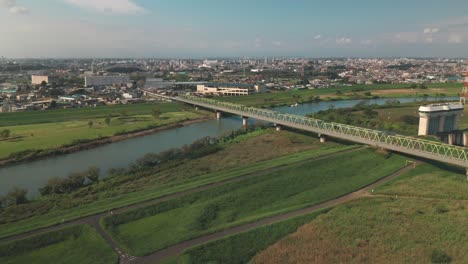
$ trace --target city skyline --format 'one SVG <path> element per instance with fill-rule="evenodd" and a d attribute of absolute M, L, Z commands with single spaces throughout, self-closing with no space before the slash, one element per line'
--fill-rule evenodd
<path fill-rule="evenodd" d="M 237 57 L 245 56 L 350 57 L 467 57 L 468 52 L 464 46 L 468 40 L 468 17 L 462 13 L 468 8 L 468 3 L 461 1 L 425 1 L 423 5 L 413 2 L 397 1 L 382 3 L 366 0 L 347 2 L 343 1 L 317 2 L 299 0 L 292 3 L 281 1 L 256 1 L 255 5 L 245 0 L 233 2 L 211 0 L 196 4 L 189 1 L 101 0 L 47 0 L 42 2 L 27 0 L 0 0 L 0 31 L 4 37 L 0 45 L 0 56 L 20 58 L 35 57 Z"/>

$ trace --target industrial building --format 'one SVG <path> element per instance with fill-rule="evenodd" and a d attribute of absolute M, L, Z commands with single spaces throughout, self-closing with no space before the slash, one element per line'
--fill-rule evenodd
<path fill-rule="evenodd" d="M 236 96 L 247 95 L 261 92 L 261 88 L 259 85 L 243 84 L 221 84 L 212 83 L 208 84 L 201 84 L 197 85 L 197 93 L 200 94 L 207 95 L 230 96 Z"/>
<path fill-rule="evenodd" d="M 85 87 L 102 86 L 109 85 L 126 84 L 130 82 L 130 80 L 129 76 L 86 76 L 84 77 L 85 81 Z"/>
<path fill-rule="evenodd" d="M 433 104 L 421 106 L 419 109 L 419 128 L 418 135 L 436 135 L 442 133 L 447 133 L 458 129 L 460 116 L 463 112 L 464 108 L 461 103 L 443 103 L 439 104 Z"/>
<path fill-rule="evenodd" d="M 31 84 L 34 85 L 39 85 L 43 83 L 41 82 L 46 82 L 48 85 L 52 80 L 52 78 L 48 76 L 44 75 L 32 75 L 31 78 Z"/>
<path fill-rule="evenodd" d="M 174 82 L 165 81 L 164 79 L 160 78 L 147 78 L 144 87 L 146 89 L 164 89 L 171 88 L 174 84 Z"/>

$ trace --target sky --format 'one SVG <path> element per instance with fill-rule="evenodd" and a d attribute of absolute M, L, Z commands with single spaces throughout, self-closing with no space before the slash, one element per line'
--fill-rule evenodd
<path fill-rule="evenodd" d="M 58 57 L 62 58 L 117 57 L 189 57 L 196 58 L 209 57 L 280 56 L 303 57 L 468 57 L 468 0 L 394 0 L 388 1 L 364 0 L 205 0 L 0 0 L 0 56 L 11 58 L 43 58 Z"/>

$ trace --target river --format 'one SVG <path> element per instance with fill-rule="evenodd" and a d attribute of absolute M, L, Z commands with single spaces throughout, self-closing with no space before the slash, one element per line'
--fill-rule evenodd
<path fill-rule="evenodd" d="M 232 130 L 240 128 L 242 123 L 240 117 L 233 116 L 215 120 L 211 120 L 183 127 L 163 131 L 150 135 L 126 140 L 88 150 L 73 153 L 0 168 L 0 195 L 5 194 L 15 186 L 27 188 L 31 197 L 37 195 L 39 188 L 45 185 L 49 178 L 56 177 L 65 177 L 72 172 L 82 171 L 92 166 L 96 166 L 101 169 L 102 177 L 106 177 L 106 172 L 111 168 L 123 168 L 128 166 L 138 158 L 150 152 L 160 152 L 172 148 L 177 148 L 206 136 L 218 137 Z M 354 106 L 363 101 L 369 104 L 384 104 L 390 99 L 371 99 L 367 100 L 356 100 L 328 101 L 304 104 L 294 107 L 277 107 L 273 110 L 288 113 L 302 115 L 328 109 L 332 104 L 336 108 L 345 108 Z M 458 100 L 458 97 L 429 97 L 427 98 L 398 98 L 392 99 L 405 103 L 423 100 Z M 249 124 L 255 124 L 256 120 L 249 120 Z"/>

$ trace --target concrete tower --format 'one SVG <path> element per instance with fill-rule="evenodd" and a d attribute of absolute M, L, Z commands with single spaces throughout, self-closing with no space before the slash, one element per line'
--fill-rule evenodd
<path fill-rule="evenodd" d="M 439 104 L 433 104 L 421 106 L 419 109 L 419 117 L 420 115 L 418 135 L 436 135 L 442 133 L 449 133 L 458 129 L 460 116 L 463 112 L 464 106 L 460 103 L 443 103 Z"/>

